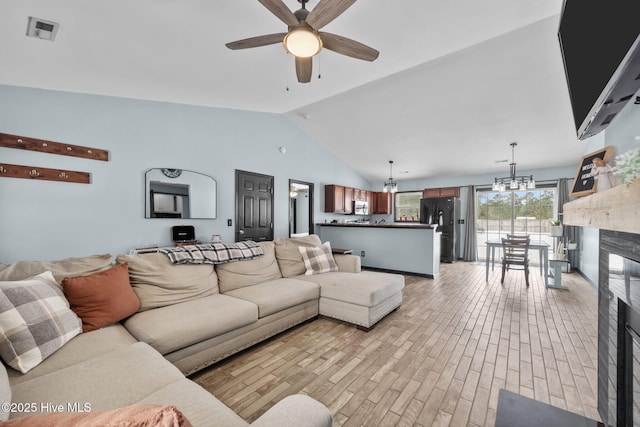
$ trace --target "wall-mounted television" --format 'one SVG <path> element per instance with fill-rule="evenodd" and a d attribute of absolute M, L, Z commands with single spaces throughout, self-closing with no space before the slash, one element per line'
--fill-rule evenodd
<path fill-rule="evenodd" d="M 578 139 L 585 139 L 605 129 L 614 119 L 616 115 L 640 89 L 640 0 L 564 0 L 558 33 Z"/>

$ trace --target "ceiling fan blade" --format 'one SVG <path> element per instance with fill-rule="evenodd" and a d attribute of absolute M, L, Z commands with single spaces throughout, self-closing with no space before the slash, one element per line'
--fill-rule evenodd
<path fill-rule="evenodd" d="M 357 0 L 321 0 L 319 4 L 310 12 L 306 19 L 307 23 L 316 30 L 318 30 L 334 20 L 352 5 Z"/>
<path fill-rule="evenodd" d="M 298 20 L 290 9 L 284 4 L 282 0 L 257 0 L 283 22 L 289 26 L 294 26 L 299 24 Z"/>
<path fill-rule="evenodd" d="M 295 57 L 295 61 L 297 78 L 300 83 L 306 83 L 310 82 L 312 74 L 312 57 L 304 58 L 299 57 Z"/>
<path fill-rule="evenodd" d="M 379 51 L 354 40 L 341 36 L 324 32 L 320 32 L 319 34 L 322 40 L 323 47 L 334 52 L 355 58 L 368 61 L 374 61 L 379 55 Z"/>
<path fill-rule="evenodd" d="M 269 45 L 279 43 L 283 41 L 284 37 L 287 33 L 276 33 L 274 34 L 264 35 L 245 39 L 232 42 L 226 44 L 226 47 L 233 50 L 251 48 Z"/>

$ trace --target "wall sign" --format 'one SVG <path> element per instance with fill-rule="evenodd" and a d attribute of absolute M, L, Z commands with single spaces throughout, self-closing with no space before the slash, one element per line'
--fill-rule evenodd
<path fill-rule="evenodd" d="M 614 147 L 612 146 L 608 146 L 584 156 L 581 161 L 573 183 L 573 186 L 570 195 L 572 197 L 581 197 L 596 192 L 595 183 L 596 182 L 594 177 L 590 175 L 594 159 L 598 158 L 602 159 L 605 163 L 609 163 L 613 155 Z"/>

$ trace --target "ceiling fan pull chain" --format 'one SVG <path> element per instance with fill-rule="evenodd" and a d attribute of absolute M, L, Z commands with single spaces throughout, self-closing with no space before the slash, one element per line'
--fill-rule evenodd
<path fill-rule="evenodd" d="M 290 68 L 291 67 L 286 67 L 285 76 L 286 74 L 286 82 L 285 80 L 286 86 L 286 91 L 288 92 L 290 91 L 289 86 Z"/>
<path fill-rule="evenodd" d="M 318 79 L 321 79 L 321 57 L 319 56 L 317 57 L 318 73 Z"/>

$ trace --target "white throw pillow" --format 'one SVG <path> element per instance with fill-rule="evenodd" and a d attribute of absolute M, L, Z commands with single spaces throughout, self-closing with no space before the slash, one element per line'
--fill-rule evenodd
<path fill-rule="evenodd" d="M 305 275 L 319 274 L 329 272 L 338 271 L 338 267 L 333 257 L 331 248 L 329 242 L 325 242 L 321 247 L 309 247 L 299 246 L 298 248 L 302 256 L 306 270 Z"/>
<path fill-rule="evenodd" d="M 8 365 L 21 372 L 26 373 L 60 348 L 67 342 L 82 331 L 82 322 L 71 309 L 52 273 L 48 271 L 24 280 L 0 282 L 0 356 Z"/>

